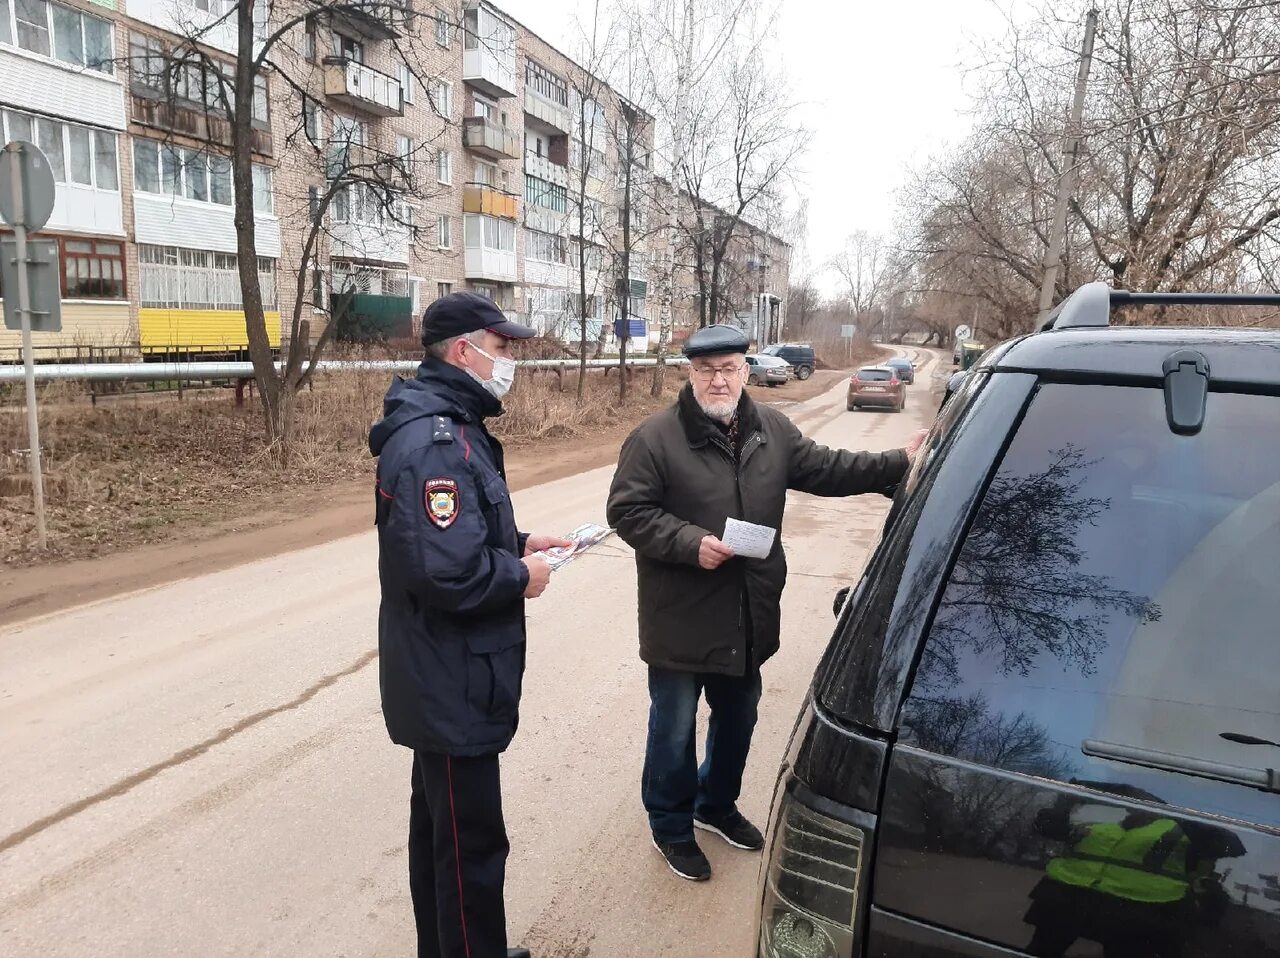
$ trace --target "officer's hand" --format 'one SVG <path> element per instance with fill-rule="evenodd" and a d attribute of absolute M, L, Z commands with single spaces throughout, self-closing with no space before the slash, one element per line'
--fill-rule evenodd
<path fill-rule="evenodd" d="M 530 556 L 536 553 L 555 548 L 571 548 L 575 545 L 573 541 L 561 537 L 535 534 L 528 537 L 525 550 L 525 556 Z"/>
<path fill-rule="evenodd" d="M 541 596 L 549 583 L 551 575 L 551 568 L 545 560 L 537 557 L 526 557 L 521 560 L 529 570 L 529 580 L 523 597 L 532 599 Z"/>
<path fill-rule="evenodd" d="M 734 551 L 713 535 L 708 535 L 701 540 L 698 558 L 700 567 L 707 570 L 715 570 L 726 561 L 734 557 Z"/>

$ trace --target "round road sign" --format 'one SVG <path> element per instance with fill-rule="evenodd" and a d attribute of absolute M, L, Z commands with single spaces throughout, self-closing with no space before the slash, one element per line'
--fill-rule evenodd
<path fill-rule="evenodd" d="M 20 225 L 31 231 L 39 230 L 47 223 L 53 209 L 56 191 L 53 173 L 47 157 L 38 147 L 26 141 L 11 141 L 0 152 L 0 217 L 10 226 Z M 18 207 L 23 211 L 19 222 Z M 21 188 L 21 203 L 19 203 L 19 188 Z M 16 167 L 18 178 L 14 175 Z"/>
<path fill-rule="evenodd" d="M 972 329 L 967 325 L 960 325 L 955 329 L 954 333 L 956 341 L 964 341 L 970 339 L 972 335 Z"/>

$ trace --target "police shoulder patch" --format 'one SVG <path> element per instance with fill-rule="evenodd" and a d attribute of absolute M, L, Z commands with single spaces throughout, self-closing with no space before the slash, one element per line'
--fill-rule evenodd
<path fill-rule="evenodd" d="M 445 477 L 426 480 L 424 487 L 424 502 L 426 513 L 431 522 L 441 529 L 446 529 L 453 525 L 459 514 L 461 505 L 457 483 L 452 479 Z"/>

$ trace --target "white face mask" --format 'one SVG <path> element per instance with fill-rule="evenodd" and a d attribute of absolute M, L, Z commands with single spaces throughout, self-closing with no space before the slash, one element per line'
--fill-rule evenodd
<path fill-rule="evenodd" d="M 512 386 L 517 366 L 513 359 L 493 357 L 479 347 L 469 343 L 470 347 L 483 356 L 490 359 L 493 364 L 491 379 L 483 379 L 468 366 L 465 371 L 470 375 L 487 391 L 497 399 L 501 400 L 505 396 Z"/>

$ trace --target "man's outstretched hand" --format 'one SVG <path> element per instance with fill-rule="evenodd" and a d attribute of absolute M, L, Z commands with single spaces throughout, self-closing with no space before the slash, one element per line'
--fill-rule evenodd
<path fill-rule="evenodd" d="M 914 461 L 925 440 L 928 435 L 928 429 L 920 429 L 912 438 L 905 447 L 905 451 L 909 461 Z"/>

